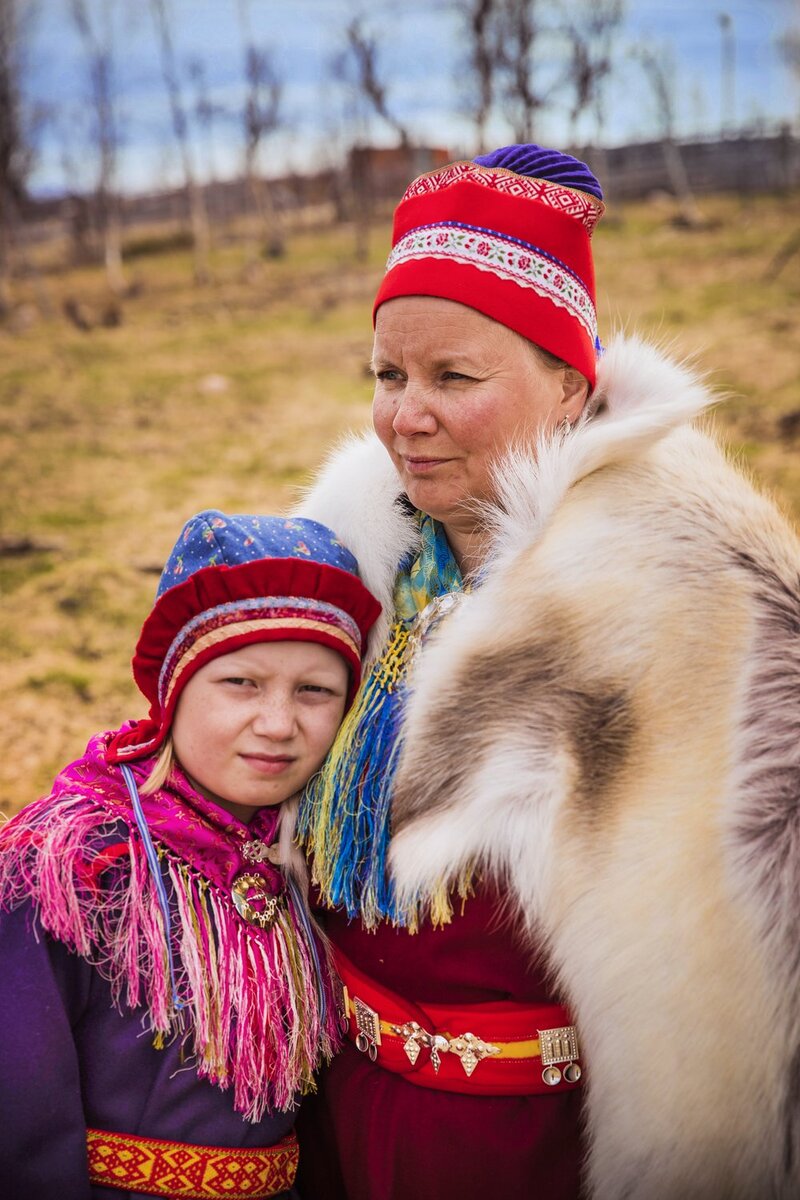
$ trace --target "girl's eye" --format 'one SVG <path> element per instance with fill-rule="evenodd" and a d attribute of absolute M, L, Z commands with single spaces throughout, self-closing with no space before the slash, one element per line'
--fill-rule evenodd
<path fill-rule="evenodd" d="M 245 677 L 225 677 L 222 682 L 238 686 L 245 686 L 251 684 L 253 681 Z"/>
<path fill-rule="evenodd" d="M 305 684 L 300 686 L 300 691 L 308 694 L 317 695 L 333 695 L 332 690 L 322 685 L 310 684 Z"/>

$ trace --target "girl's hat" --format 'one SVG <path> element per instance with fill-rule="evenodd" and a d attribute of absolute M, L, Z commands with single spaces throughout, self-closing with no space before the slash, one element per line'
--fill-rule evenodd
<path fill-rule="evenodd" d="M 360 683 L 362 652 L 368 632 L 380 613 L 380 605 L 359 579 L 356 559 L 328 528 L 312 520 L 252 515 L 228 515 L 208 509 L 187 521 L 162 573 L 154 607 L 144 624 L 133 659 L 133 673 L 137 685 L 150 704 L 150 717 L 120 732 L 111 742 L 106 756 L 111 762 L 126 761 L 153 753 L 162 744 L 170 728 L 179 695 L 193 674 L 208 661 L 253 642 L 296 640 L 318 642 L 342 654 L 350 669 L 349 706 Z"/>
<path fill-rule="evenodd" d="M 374 308 L 397 296 L 426 295 L 453 300 L 480 311 L 577 368 L 595 386 L 598 344 L 591 234 L 604 209 L 600 185 L 586 165 L 571 156 L 535 145 L 514 145 L 422 175 L 409 186 L 395 212 L 392 249 Z"/>

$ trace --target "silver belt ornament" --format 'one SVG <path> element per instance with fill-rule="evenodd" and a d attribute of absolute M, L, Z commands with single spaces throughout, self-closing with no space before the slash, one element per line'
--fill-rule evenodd
<path fill-rule="evenodd" d="M 416 1063 L 421 1047 L 430 1048 L 430 1057 L 434 1070 L 438 1074 L 441 1064 L 441 1054 L 450 1052 L 454 1053 L 459 1059 L 467 1077 L 471 1076 L 479 1062 L 485 1058 L 500 1053 L 500 1048 L 483 1040 L 469 1031 L 451 1038 L 441 1034 L 431 1034 L 417 1023 L 412 1021 L 399 1026 L 392 1025 L 392 1032 L 406 1039 L 403 1048 L 412 1065 Z"/>
<path fill-rule="evenodd" d="M 413 1020 L 400 1025 L 394 1024 L 390 1026 L 393 1035 L 404 1038 L 403 1048 L 412 1066 L 416 1063 L 422 1048 L 429 1048 L 431 1064 L 438 1075 L 441 1065 L 441 1056 L 445 1053 L 454 1053 L 468 1078 L 484 1058 L 501 1054 L 501 1048 L 469 1032 L 452 1037 L 431 1033 Z M 542 1078 L 546 1085 L 555 1087 L 563 1080 L 567 1083 L 577 1083 L 583 1073 L 576 1060 L 579 1056 L 577 1032 L 574 1026 L 537 1030 L 540 1047 L 540 1059 L 543 1065 Z M 367 1054 L 372 1062 L 376 1061 L 381 1040 L 380 1015 L 357 996 L 352 997 L 352 1009 L 357 1031 L 355 1043 L 358 1050 Z M 349 1028 L 348 1012 L 350 1003 L 347 988 L 342 985 L 340 1000 L 343 1031 Z"/>
<path fill-rule="evenodd" d="M 579 1055 L 576 1028 L 573 1026 L 537 1031 L 540 1043 L 540 1055 L 543 1066 L 542 1079 L 548 1086 L 556 1086 L 563 1079 L 568 1083 L 576 1083 L 581 1077 L 581 1068 L 575 1060 Z M 562 1064 L 566 1064 L 562 1072 L 558 1067 Z"/>

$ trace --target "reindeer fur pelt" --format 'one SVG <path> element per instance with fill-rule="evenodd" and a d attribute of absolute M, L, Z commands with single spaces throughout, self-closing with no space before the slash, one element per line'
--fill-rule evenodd
<path fill-rule="evenodd" d="M 488 576 L 432 638 L 416 667 L 394 800 L 391 862 L 400 893 L 410 901 L 470 864 L 503 880 L 526 939 L 547 945 L 554 976 L 578 1026 L 587 1088 L 589 1194 L 599 1200 L 786 1200 L 800 1196 L 800 545 L 784 519 L 729 463 L 711 438 L 688 424 L 712 399 L 692 374 L 641 343 L 620 339 L 602 359 L 595 414 L 566 437 L 538 447 L 537 462 L 518 453 L 501 466 L 498 505 L 489 515 L 496 538 Z M 395 565 L 413 541 L 413 527 L 395 502 L 397 486 L 387 455 L 369 438 L 350 447 L 329 465 L 302 512 L 331 524 L 361 561 L 365 581 L 387 603 Z"/>

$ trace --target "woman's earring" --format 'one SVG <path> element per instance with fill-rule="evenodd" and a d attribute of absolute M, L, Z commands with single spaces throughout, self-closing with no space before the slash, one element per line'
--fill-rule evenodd
<path fill-rule="evenodd" d="M 570 434 L 572 428 L 572 424 L 568 416 L 565 416 L 560 426 L 560 430 L 562 434 L 566 437 Z"/>

